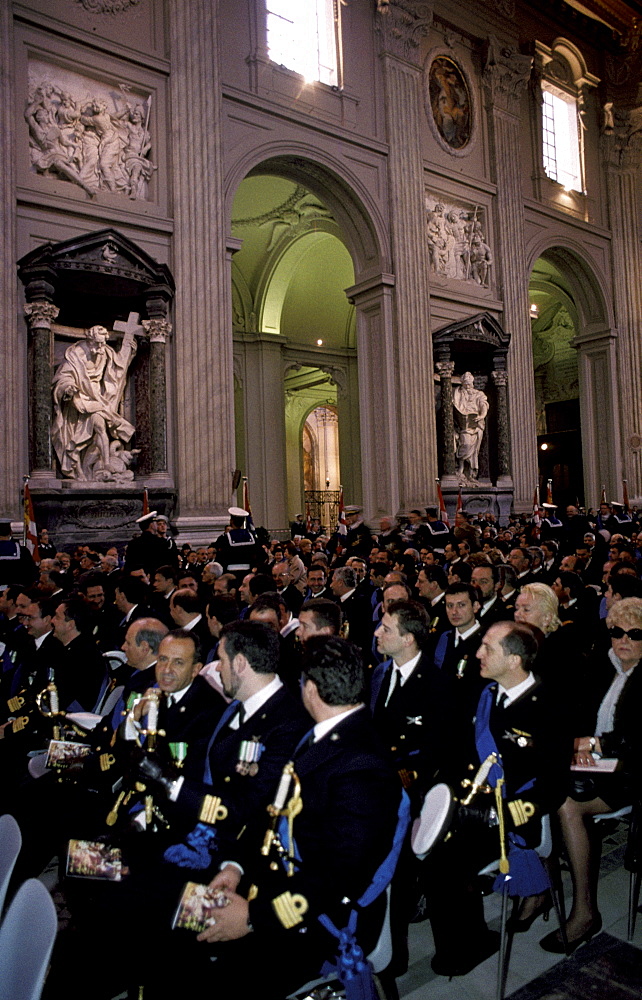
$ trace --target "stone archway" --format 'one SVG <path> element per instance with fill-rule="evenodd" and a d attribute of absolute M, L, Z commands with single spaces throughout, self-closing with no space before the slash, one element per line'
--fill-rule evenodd
<path fill-rule="evenodd" d="M 616 336 L 602 281 L 577 248 L 557 245 L 542 248 L 532 263 L 529 290 L 533 336 L 533 358 L 538 429 L 538 455 L 541 480 L 553 479 L 554 498 L 563 504 L 579 502 L 591 507 L 599 502 L 602 487 L 606 486 L 609 496 L 619 495 L 621 478 L 620 435 L 617 382 Z"/>

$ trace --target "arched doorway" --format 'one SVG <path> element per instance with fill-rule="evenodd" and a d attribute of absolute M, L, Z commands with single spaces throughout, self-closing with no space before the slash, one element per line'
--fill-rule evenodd
<path fill-rule="evenodd" d="M 593 506 L 598 502 L 603 485 L 610 491 L 616 490 L 620 474 L 619 449 L 619 424 L 617 408 L 615 338 L 603 293 L 596 275 L 577 252 L 563 247 L 553 247 L 545 249 L 534 263 L 529 284 L 540 488 L 542 492 L 551 480 L 554 502 L 561 507 L 570 504 Z"/>
<path fill-rule="evenodd" d="M 280 528 L 305 508 L 303 426 L 310 413 L 325 406 L 335 414 L 338 426 L 337 463 L 342 467 L 347 493 L 360 500 L 361 484 L 355 308 L 348 300 L 344 290 L 354 284 L 354 269 L 343 230 L 325 202 L 305 184 L 272 172 L 262 174 L 258 168 L 238 185 L 232 208 L 232 236 L 242 244 L 232 259 L 232 294 L 236 386 L 237 465 L 248 475 L 253 509 L 256 502 L 260 521 L 272 530 Z"/>

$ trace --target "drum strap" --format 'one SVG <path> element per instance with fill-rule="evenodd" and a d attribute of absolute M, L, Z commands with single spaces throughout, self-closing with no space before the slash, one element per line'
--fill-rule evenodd
<path fill-rule="evenodd" d="M 391 850 L 376 872 L 371 883 L 351 911 L 347 926 L 339 931 L 326 914 L 319 915 L 319 920 L 323 927 L 339 941 L 339 948 L 334 962 L 326 962 L 321 971 L 322 976 L 336 975 L 345 987 L 346 1000 L 377 1000 L 378 995 L 372 976 L 372 967 L 357 942 L 357 924 L 359 911 L 374 902 L 385 890 L 392 879 L 410 821 L 410 798 L 403 790 L 398 812 L 397 823 Z"/>
<path fill-rule="evenodd" d="M 540 858 L 534 850 L 526 848 L 525 839 L 511 830 L 508 834 L 509 849 L 508 854 L 509 874 L 500 874 L 495 881 L 493 888 L 496 892 L 502 893 L 507 892 L 509 896 L 529 896 L 541 893 L 550 887 L 550 881 Z M 495 753 L 497 757 L 497 763 L 493 765 L 486 779 L 493 789 L 500 778 L 504 777 L 504 772 L 502 759 L 490 727 L 490 716 L 496 694 L 496 687 L 492 683 L 483 690 L 478 706 L 475 723 L 475 741 L 480 762 L 485 761 L 490 754 Z M 519 789 L 520 792 L 535 785 L 535 778 Z M 502 784 L 502 793 L 505 798 L 505 784 Z"/>

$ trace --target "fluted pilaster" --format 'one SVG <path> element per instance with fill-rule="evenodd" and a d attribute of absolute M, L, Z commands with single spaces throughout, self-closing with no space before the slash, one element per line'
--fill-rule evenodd
<path fill-rule="evenodd" d="M 521 130 L 519 114 L 522 94 L 530 76 L 532 59 L 506 47 L 491 37 L 488 43 L 483 81 L 485 90 L 497 183 L 497 240 L 504 314 L 504 327 L 511 335 L 511 344 L 508 356 L 508 380 L 513 390 L 509 395 L 510 424 L 512 453 L 520 457 L 514 471 L 514 501 L 517 509 L 527 509 L 532 500 L 532 485 L 538 477 L 534 379 L 528 292 L 528 273 L 525 249 L 525 228 L 523 195 L 521 187 L 522 155 Z"/>
<path fill-rule="evenodd" d="M 642 433 L 642 372 L 641 368 L 642 304 L 638 179 L 639 166 L 642 158 L 642 139 L 638 123 L 642 107 L 631 110 L 616 110 L 614 132 L 603 137 L 603 150 L 606 162 L 607 184 L 612 242 L 612 275 L 616 324 L 618 332 L 617 345 L 618 380 L 622 442 L 622 470 L 628 481 L 629 496 L 636 497 L 642 496 L 642 449 L 638 446 Z"/>
<path fill-rule="evenodd" d="M 0 326 L 3 348 L 3 358 L 0 379 L 0 397 L 2 401 L 2 423 L 5 430 L 3 446 L 2 473 L 0 477 L 0 509 L 14 516 L 18 515 L 18 500 L 22 483 L 22 474 L 27 472 L 27 433 L 24 396 L 26 352 L 24 338 L 19 335 L 16 319 L 18 312 L 15 267 L 16 227 L 15 198 L 15 110 L 14 77 L 10 70 L 13 62 L 13 16 L 11 3 L 1 3 L 0 8 L 0 66 L 4 68 L 0 73 L 0 133 L 3 138 L 0 150 Z"/>
<path fill-rule="evenodd" d="M 225 247 L 225 228 L 221 142 L 221 93 L 218 52 L 218 4 L 213 0 L 184 0 L 179 4 L 169 4 L 172 71 L 170 82 L 172 126 L 173 188 L 175 210 L 174 273 L 176 284 L 175 332 L 176 429 L 181 516 L 223 513 L 231 497 L 230 473 L 234 466 L 234 431 L 230 285 Z M 201 377 L 195 392 L 197 372 Z"/>
<path fill-rule="evenodd" d="M 402 506 L 427 500 L 432 494 L 432 487 L 437 471 L 434 395 L 428 276 L 429 265 L 425 223 L 424 173 L 421 152 L 421 122 L 423 111 L 419 42 L 430 28 L 433 7 L 427 3 L 393 0 L 386 14 L 379 15 L 377 22 L 382 39 L 387 137 L 389 148 L 388 169 L 390 217 L 395 279 L 394 303 L 396 334 L 398 383 L 400 501 Z"/>

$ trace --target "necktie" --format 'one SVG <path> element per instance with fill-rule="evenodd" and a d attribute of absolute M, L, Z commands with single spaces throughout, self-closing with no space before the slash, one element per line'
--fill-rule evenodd
<path fill-rule="evenodd" d="M 497 702 L 497 709 L 500 710 L 505 708 L 508 698 L 507 692 L 502 692 Z"/>
<path fill-rule="evenodd" d="M 387 696 L 383 707 L 387 707 L 396 688 L 400 679 L 400 673 L 393 665 Z"/>
<path fill-rule="evenodd" d="M 174 696 L 170 693 L 167 697 L 166 702 L 166 706 L 168 709 L 171 708 L 174 703 Z"/>

